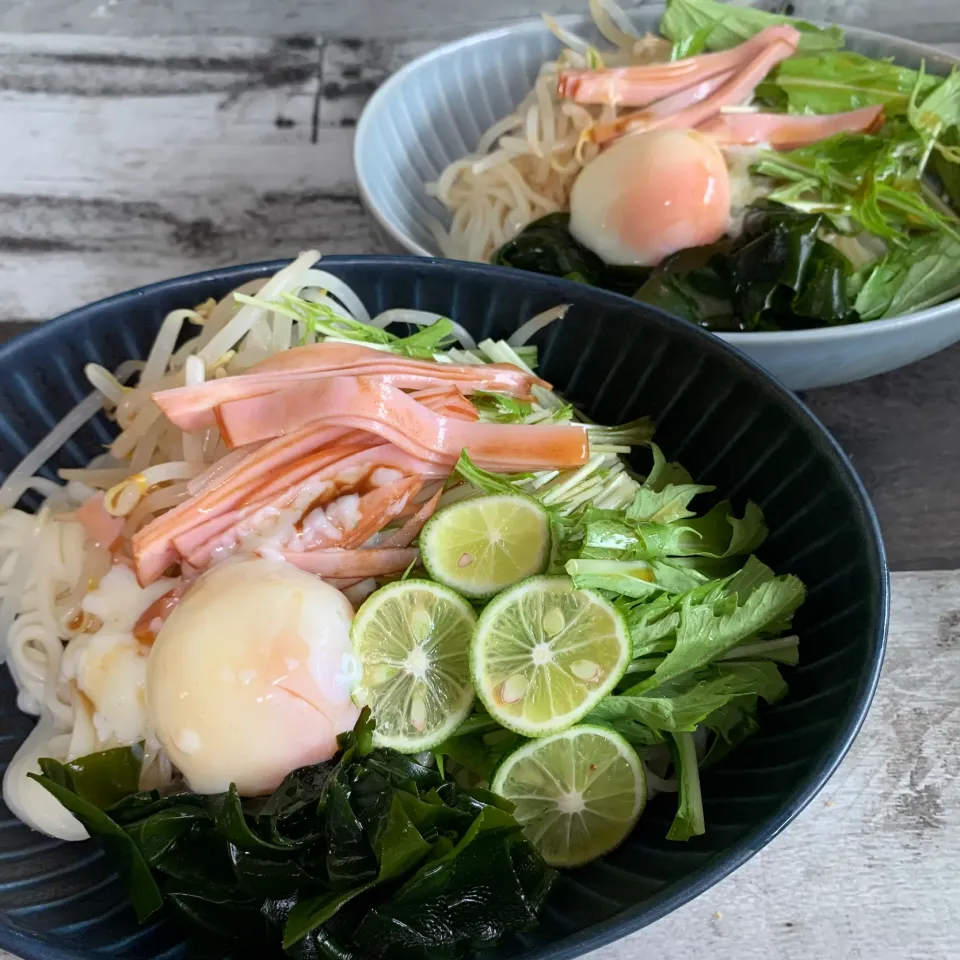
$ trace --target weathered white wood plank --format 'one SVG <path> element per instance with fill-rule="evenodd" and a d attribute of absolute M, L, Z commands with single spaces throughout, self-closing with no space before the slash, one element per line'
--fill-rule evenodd
<path fill-rule="evenodd" d="M 960 852 L 960 572 L 894 575 L 892 622 L 887 660 L 872 711 L 850 754 L 822 793 L 784 833 L 733 876 L 658 923 L 592 955 L 599 960 L 700 960 L 955 960 L 960 954 L 960 881 L 956 878 Z"/>
<path fill-rule="evenodd" d="M 368 98 L 384 80 L 405 64 L 437 47 L 440 42 L 432 32 L 428 37 L 398 38 L 387 40 L 368 40 L 361 43 L 336 39 L 326 41 L 322 55 L 322 84 L 318 115 L 320 127 L 354 126 Z"/>
<path fill-rule="evenodd" d="M 0 62 L 4 63 L 0 106 L 10 129 L 18 132 L 3 145 L 0 178 L 5 194 L 33 191 L 74 198 L 150 199 L 150 194 L 200 197 L 228 190 L 231 185 L 296 188 L 308 178 L 317 136 L 313 114 L 319 94 L 320 47 L 317 40 L 277 41 L 236 38 L 123 40 L 107 38 L 23 37 L 0 37 Z M 350 175 L 343 151 L 324 149 L 332 167 L 324 182 L 330 185 Z"/>
<path fill-rule="evenodd" d="M 222 5 L 199 0 L 34 0 L 25 3 L 3 0 L 0 4 L 0 29 L 10 31 L 59 31 L 79 33 L 111 33 L 141 36 L 155 34 L 203 34 L 225 32 L 251 35 L 300 33 L 368 37 L 418 33 L 426 29 L 434 31 L 440 23 L 446 30 L 462 33 L 507 20 L 537 15 L 542 8 L 555 13 L 581 12 L 586 6 L 585 0 L 492 0 L 479 4 L 470 0 L 419 0 L 415 3 L 392 0 L 299 0 L 295 2 L 248 0 Z"/>
<path fill-rule="evenodd" d="M 54 32 L 143 36 L 160 35 L 232 34 L 256 36 L 266 35 L 315 34 L 363 37 L 416 36 L 426 30 L 436 34 L 439 24 L 446 33 L 461 34 L 509 20 L 538 15 L 543 9 L 553 14 L 583 12 L 586 0 L 439 0 L 406 0 L 235 0 L 227 5 L 206 0 L 0 0 L 0 30 L 15 32 Z M 796 0 L 792 5 L 800 16 L 854 23 L 945 43 L 944 28 L 958 34 L 955 0 L 918 0 L 907 5 L 896 0 Z M 779 0 L 763 0 L 755 5 L 781 7 Z"/>
<path fill-rule="evenodd" d="M 318 128 L 321 50 L 315 40 L 276 41 L 235 38 L 121 40 L 117 38 L 0 37 L 0 62 L 4 63 L 0 111 L 5 130 L 16 131 L 0 154 L 0 284 L 7 293 L 0 305 L 0 319 L 38 320 L 134 285 L 216 265 L 288 255 L 313 244 L 330 253 L 372 249 L 374 239 L 356 196 L 350 157 L 352 131 Z"/>

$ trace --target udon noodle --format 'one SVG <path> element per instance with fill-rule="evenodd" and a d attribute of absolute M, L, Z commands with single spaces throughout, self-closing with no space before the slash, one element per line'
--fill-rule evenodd
<path fill-rule="evenodd" d="M 443 254 L 458 259 L 484 261 L 532 221 L 547 214 L 567 210 L 573 183 L 582 168 L 596 156 L 600 148 L 586 137 L 593 126 L 614 120 L 625 111 L 612 105 L 584 105 L 561 100 L 557 94 L 559 70 L 567 67 L 614 66 L 668 61 L 672 44 L 654 35 L 636 36 L 625 14 L 609 0 L 590 0 L 590 9 L 599 31 L 614 47 L 602 53 L 546 16 L 546 24 L 566 47 L 556 60 L 543 63 L 532 89 L 511 114 L 497 121 L 482 135 L 473 153 L 447 165 L 436 182 L 427 185 L 428 194 L 436 197 L 451 213 L 449 230 L 438 222 L 431 226 Z"/>

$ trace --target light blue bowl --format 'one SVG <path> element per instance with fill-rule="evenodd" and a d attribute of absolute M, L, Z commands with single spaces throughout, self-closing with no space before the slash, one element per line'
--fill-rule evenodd
<path fill-rule="evenodd" d="M 449 219 L 441 203 L 425 195 L 424 184 L 437 178 L 447 164 L 473 150 L 483 131 L 514 108 L 530 89 L 541 62 L 560 53 L 560 44 L 538 19 L 499 28 L 446 45 L 408 64 L 382 85 L 367 104 L 358 125 L 353 159 L 363 204 L 375 220 L 384 243 L 393 250 L 425 256 L 441 255 L 428 225 L 431 217 L 446 223 Z M 960 341 L 960 300 L 900 317 L 840 327 L 776 333 L 737 333 L 720 335 L 766 368 L 793 390 L 830 386 L 855 381 L 911 363 Z M 873 57 L 889 57 L 914 68 L 924 61 L 929 72 L 946 73 L 959 61 L 931 47 L 861 29 L 846 28 L 847 47 Z M 632 14 L 637 29 L 655 31 L 663 8 L 651 7 Z M 583 36 L 598 39 L 588 18 L 561 17 L 559 22 Z"/>

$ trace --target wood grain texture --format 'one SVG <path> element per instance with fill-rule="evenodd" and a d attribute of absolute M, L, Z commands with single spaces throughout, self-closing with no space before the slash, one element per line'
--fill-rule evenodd
<path fill-rule="evenodd" d="M 878 513 L 891 564 L 894 569 L 940 569 L 960 567 L 960 421 L 960 344 L 920 362 L 859 383 L 807 393 L 803 398 L 844 447 L 870 493 Z"/>
<path fill-rule="evenodd" d="M 0 118 L 18 136 L 8 140 L 0 158 L 0 286 L 7 294 L 0 309 L 0 318 L 44 319 L 89 300 L 139 284 L 219 264 L 272 258 L 315 244 L 330 253 L 369 248 L 371 233 L 356 196 L 350 159 L 351 131 L 318 129 L 321 48 L 312 38 L 277 40 L 218 38 L 128 40 L 48 36 L 1 37 Z"/>
<path fill-rule="evenodd" d="M 543 9 L 551 13 L 581 13 L 585 7 L 583 0 L 417 0 L 234 0 L 230 3 L 215 3 L 210 0 L 0 0 L 0 30 L 11 32 L 53 32 L 139 36 L 168 35 L 219 35 L 276 36 L 295 34 L 364 37 L 416 36 L 427 30 L 432 35 L 459 35 L 509 20 L 538 15 Z M 917 0 L 909 5 L 895 0 L 795 0 L 791 5 L 798 14 L 813 19 L 837 20 L 936 42 L 946 42 L 945 29 L 959 39 L 956 0 Z M 778 8 L 784 5 L 778 0 L 763 0 L 758 4 Z"/>

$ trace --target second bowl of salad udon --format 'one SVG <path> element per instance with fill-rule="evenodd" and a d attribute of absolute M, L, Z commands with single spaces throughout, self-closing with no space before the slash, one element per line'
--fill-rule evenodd
<path fill-rule="evenodd" d="M 363 198 L 389 242 L 414 252 L 490 262 L 579 280 L 657 305 L 736 342 L 793 388 L 828 385 L 868 376 L 920 358 L 960 338 L 956 265 L 960 260 L 960 149 L 953 107 L 960 84 L 949 57 L 932 49 L 860 30 L 825 27 L 708 0 L 672 0 L 666 9 L 622 13 L 608 1 L 593 0 L 590 18 L 551 18 L 496 30 L 444 47 L 401 70 L 375 94 L 361 119 L 354 158 Z"/>
<path fill-rule="evenodd" d="M 1 350 L 0 620 L 10 673 L 0 676 L 5 769 L 0 945 L 30 960 L 99 956 L 135 958 L 194 955 L 419 958 L 499 949 L 505 956 L 571 956 L 658 918 L 734 869 L 786 825 L 825 782 L 856 734 L 879 674 L 886 618 L 886 573 L 875 517 L 847 460 L 807 411 L 760 370 L 702 330 L 647 306 L 589 286 L 489 266 L 399 258 L 331 258 L 307 252 L 294 261 L 227 269 L 147 287 L 74 312 Z"/>

